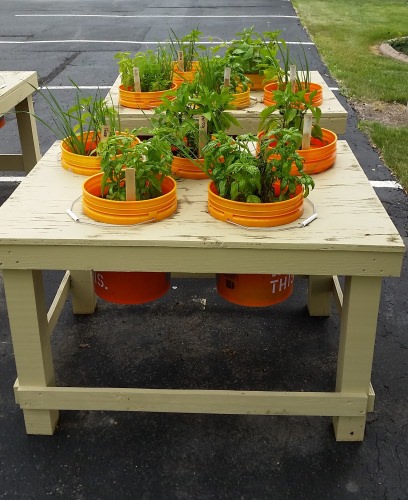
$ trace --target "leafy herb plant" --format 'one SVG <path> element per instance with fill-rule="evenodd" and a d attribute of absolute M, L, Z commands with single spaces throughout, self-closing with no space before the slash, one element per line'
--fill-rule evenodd
<path fill-rule="evenodd" d="M 221 47 L 217 45 L 211 53 L 207 52 L 202 53 L 198 59 L 200 70 L 196 75 L 196 83 L 201 86 L 213 91 L 220 92 L 226 88 L 228 93 L 238 93 L 247 90 L 250 81 L 244 72 L 238 61 L 228 61 L 225 55 L 221 56 L 214 54 Z M 229 81 L 229 86 L 225 87 L 224 77 L 225 67 L 229 67 L 231 71 Z"/>
<path fill-rule="evenodd" d="M 64 109 L 54 95 L 49 89 L 44 90 L 38 90 L 38 92 L 48 105 L 51 115 L 51 121 L 46 121 L 37 115 L 34 115 L 40 122 L 53 132 L 58 139 L 65 141 L 72 153 L 89 156 L 95 154 L 95 150 L 89 150 L 87 147 L 88 139 L 93 135 L 93 143 L 98 144 L 102 127 L 106 125 L 109 127 L 109 133 L 113 135 L 120 130 L 120 122 L 118 113 L 112 104 L 111 107 L 102 96 L 99 88 L 94 96 L 87 96 L 81 91 L 75 82 L 71 81 L 76 89 L 73 105 L 68 109 Z"/>
<path fill-rule="evenodd" d="M 141 89 L 142 92 L 147 92 L 167 90 L 171 87 L 173 75 L 173 63 L 171 53 L 166 46 L 159 44 L 157 52 L 150 50 L 143 52 L 138 52 L 132 57 L 130 52 L 119 52 L 114 56 L 118 61 L 122 85 L 128 90 L 133 90 L 135 82 L 133 69 L 137 67 L 139 70 Z"/>
<path fill-rule="evenodd" d="M 180 38 L 174 31 L 175 30 L 171 29 L 169 38 L 170 40 L 170 49 L 172 54 L 172 58 L 175 62 L 178 58 L 178 52 L 183 51 L 184 71 L 191 71 L 193 68 L 193 62 L 196 61 L 198 56 L 197 51 L 197 43 L 199 42 L 200 36 L 203 33 L 197 29 L 193 29 L 191 32 Z"/>

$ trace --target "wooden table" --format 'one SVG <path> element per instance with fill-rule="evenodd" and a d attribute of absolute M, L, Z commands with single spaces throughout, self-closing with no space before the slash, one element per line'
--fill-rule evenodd
<path fill-rule="evenodd" d="M 323 88 L 323 102 L 321 106 L 322 113 L 320 121 L 320 125 L 338 134 L 342 134 L 346 132 L 347 112 L 337 99 L 318 71 L 311 71 L 311 78 L 312 82 L 321 84 Z M 259 118 L 260 112 L 266 107 L 263 103 L 263 91 L 255 91 L 251 93 L 251 107 L 240 110 L 233 110 L 229 112 L 241 123 L 242 128 L 231 126 L 228 131 L 230 134 L 255 133 L 259 132 Z M 123 129 L 127 128 L 131 130 L 139 127 L 148 127 L 150 124 L 150 117 L 154 111 L 150 110 L 140 110 L 128 108 L 119 105 L 119 94 L 120 77 L 118 77 L 107 96 L 107 102 L 118 107 L 121 123 Z"/>
<path fill-rule="evenodd" d="M 180 181 L 178 186 L 179 208 L 172 217 L 161 222 L 129 227 L 118 227 L 94 223 L 81 214 L 81 203 L 77 201 L 72 208 L 81 220 L 75 223 L 66 211 L 81 194 L 82 177 L 65 171 L 59 164 L 59 143 L 54 145 L 0 209 L 0 269 L 2 269 L 18 378 L 15 385 L 16 400 L 24 412 L 27 433 L 52 435 L 58 418 L 58 410 L 110 410 L 275 415 L 310 415 L 333 416 L 336 440 L 358 441 L 363 439 L 367 412 L 373 409 L 374 394 L 370 382 L 382 277 L 399 276 L 405 247 L 398 233 L 346 142 L 338 141 L 338 158 L 334 167 L 316 177 L 317 186 L 309 197 L 317 207 L 318 219 L 302 229 L 294 222 L 288 230 L 248 230 L 213 219 L 206 211 L 206 181 Z M 95 305 L 92 277 L 92 269 L 124 271 L 164 271 L 190 274 L 199 277 L 199 273 L 290 273 L 309 276 L 308 308 L 311 315 L 326 316 L 330 314 L 333 296 L 338 306 L 341 323 L 336 385 L 334 392 L 265 392 L 257 391 L 66 387 L 56 387 L 50 337 L 66 298 L 71 292 L 74 313 L 93 313 Z M 68 270 L 48 313 L 45 305 L 42 270 Z M 338 277 L 345 276 L 343 291 Z M 112 252 L 122 258 L 112 260 Z"/>
<path fill-rule="evenodd" d="M 5 114 L 15 108 L 22 154 L 0 154 L 0 170 L 7 171 L 19 171 L 24 170 L 28 172 L 35 166 L 41 157 L 38 136 L 37 132 L 36 121 L 32 114 L 34 111 L 32 97 L 33 93 L 38 86 L 37 72 L 33 71 L 0 71 L 0 115 Z"/>

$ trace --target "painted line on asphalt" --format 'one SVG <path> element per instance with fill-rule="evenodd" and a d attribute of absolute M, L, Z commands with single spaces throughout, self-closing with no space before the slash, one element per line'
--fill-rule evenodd
<path fill-rule="evenodd" d="M 154 45 L 159 44 L 164 42 L 152 41 L 140 41 L 118 40 L 85 40 L 39 40 L 17 41 L 7 41 L 1 40 L 0 45 L 5 44 L 11 45 L 14 44 L 27 44 L 31 45 L 38 44 L 45 44 L 68 43 L 107 43 L 111 44 L 115 43 L 119 44 L 123 44 Z M 217 45 L 221 43 L 225 43 L 227 44 L 232 43 L 229 41 L 203 41 L 198 43 L 202 45 Z M 285 43 L 288 45 L 300 45 L 313 46 L 316 45 L 312 42 L 302 42 L 286 41 Z"/>
<path fill-rule="evenodd" d="M 40 90 L 73 90 L 78 88 L 81 90 L 91 90 L 104 89 L 108 90 L 112 88 L 112 86 L 107 86 L 109 85 L 101 86 L 103 85 L 99 86 L 48 86 L 40 87 Z"/>
<path fill-rule="evenodd" d="M 372 187 L 385 188 L 389 188 L 402 189 L 402 186 L 397 182 L 393 180 L 389 180 L 387 181 L 369 181 Z"/>
<path fill-rule="evenodd" d="M 69 17 L 98 18 L 165 18 L 233 18 L 279 18 L 298 19 L 298 16 L 292 15 L 253 15 L 249 14 L 245 15 L 138 15 L 98 14 L 15 14 L 15 17 L 63 17 L 61 18 Z"/>
<path fill-rule="evenodd" d="M 398 182 L 391 180 L 387 181 L 369 181 L 372 187 L 381 188 L 403 189 L 402 188 L 402 187 Z M 17 183 L 21 182 L 24 178 L 24 176 L 0 176 L 0 183 Z"/>

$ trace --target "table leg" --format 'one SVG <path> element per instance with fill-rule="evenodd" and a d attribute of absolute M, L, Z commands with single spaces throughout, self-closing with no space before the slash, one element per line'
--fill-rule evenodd
<path fill-rule="evenodd" d="M 340 392 L 368 394 L 370 385 L 371 374 L 377 323 L 378 310 L 381 292 L 381 277 L 356 277 L 346 277 L 342 313 L 337 368 L 336 391 Z M 362 441 L 364 437 L 366 414 L 356 417 L 334 417 L 333 424 L 337 441 Z"/>
<path fill-rule="evenodd" d="M 72 305 L 74 314 L 91 314 L 94 312 L 96 304 L 96 295 L 94 290 L 93 275 L 92 271 L 70 271 L 71 279 L 71 287 Z"/>
<path fill-rule="evenodd" d="M 34 109 L 31 95 L 15 106 L 17 123 L 19 132 L 24 168 L 27 173 L 37 164 L 41 157 L 36 122 L 35 118 L 33 115 Z"/>
<path fill-rule="evenodd" d="M 42 387 L 55 385 L 55 378 L 48 327 L 44 290 L 41 271 L 19 270 L 3 270 L 3 278 L 9 319 L 19 386 L 29 386 Z M 53 434 L 58 418 L 58 410 L 36 410 L 24 409 L 24 416 L 27 434 Z"/>
<path fill-rule="evenodd" d="M 333 278 L 332 276 L 309 276 L 308 291 L 308 301 L 307 303 L 310 316 L 330 316 L 331 312 L 332 300 Z"/>

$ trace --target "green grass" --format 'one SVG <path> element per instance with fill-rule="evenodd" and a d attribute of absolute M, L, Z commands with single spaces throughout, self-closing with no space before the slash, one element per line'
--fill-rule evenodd
<path fill-rule="evenodd" d="M 363 131 L 368 131 L 372 142 L 380 151 L 385 163 L 393 166 L 392 170 L 406 190 L 408 186 L 408 164 L 407 160 L 408 150 L 408 127 L 391 127 L 385 126 L 377 122 L 363 121 L 360 125 Z"/>
<path fill-rule="evenodd" d="M 292 0 L 300 18 L 315 43 L 320 55 L 339 84 L 343 94 L 365 102 L 381 101 L 390 103 L 395 102 L 406 104 L 408 100 L 408 64 L 380 55 L 374 51 L 381 42 L 408 35 L 408 0 Z M 378 123 L 366 122 L 362 127 L 369 135 L 372 141 L 380 150 L 386 164 L 394 172 L 405 189 L 408 190 L 408 161 L 406 160 L 408 151 L 408 127 L 389 127 Z"/>
<path fill-rule="evenodd" d="M 407 103 L 408 97 L 408 64 L 373 53 L 373 48 L 381 42 L 408 34 L 408 4 L 406 0 L 389 1 L 375 0 L 293 0 L 294 5 L 317 47 L 321 56 L 342 87 L 345 94 L 364 100 Z"/>

